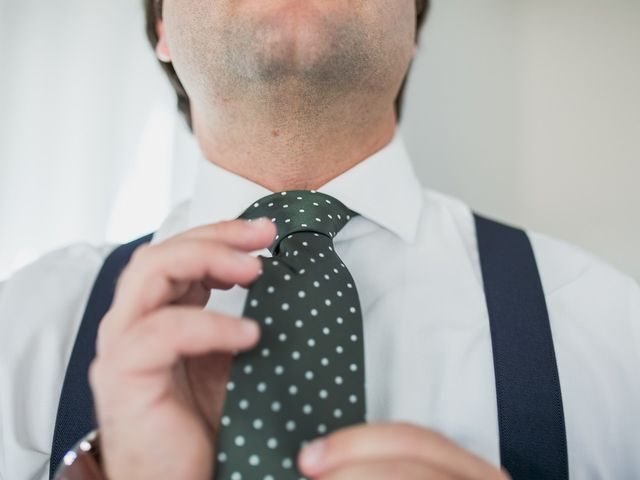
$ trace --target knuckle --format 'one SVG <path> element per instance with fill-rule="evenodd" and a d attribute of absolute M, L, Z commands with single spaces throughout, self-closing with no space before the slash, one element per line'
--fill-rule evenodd
<path fill-rule="evenodd" d="M 104 364 L 99 358 L 95 358 L 90 364 L 88 370 L 88 376 L 90 385 L 94 389 L 100 384 L 105 375 L 105 371 Z"/>
<path fill-rule="evenodd" d="M 165 308 L 156 312 L 143 322 L 140 328 L 139 335 L 154 340 L 162 338 L 166 335 L 176 335 L 180 333 L 180 329 L 176 328 L 176 320 L 171 309 Z"/>
<path fill-rule="evenodd" d="M 109 333 L 109 328 L 111 323 L 108 313 L 103 318 L 99 325 L 98 324 L 98 329 L 96 337 L 96 343 L 97 351 L 99 354 L 101 350 L 103 350 L 109 339 L 110 334 Z"/>
<path fill-rule="evenodd" d="M 116 288 L 120 287 L 122 283 L 126 283 L 126 281 L 131 275 L 132 269 L 134 269 L 133 262 L 133 258 L 131 258 L 129 262 L 125 265 L 117 279 Z"/>
<path fill-rule="evenodd" d="M 142 323 L 136 336 L 140 339 L 140 343 L 144 342 L 162 350 L 174 348 L 187 343 L 190 340 L 189 329 L 192 318 L 185 318 L 189 315 L 186 310 L 175 307 L 167 307 L 157 311 L 152 314 Z"/>
<path fill-rule="evenodd" d="M 131 257 L 131 261 L 137 263 L 146 259 L 151 251 L 155 250 L 155 246 L 146 243 L 137 247 L 134 251 Z"/>
<path fill-rule="evenodd" d="M 141 248 L 146 250 L 151 247 L 144 245 L 134 251 L 131 257 L 118 276 L 116 283 L 116 294 L 120 292 L 124 288 L 123 285 L 129 284 L 131 280 L 140 269 L 140 265 L 147 265 L 146 257 L 150 254 L 146 253 L 140 252 Z"/>
<path fill-rule="evenodd" d="M 191 324 L 190 319 L 179 318 L 176 313 L 173 314 L 167 314 L 163 322 L 158 322 L 158 327 L 155 333 L 156 342 L 164 348 L 168 348 L 170 345 L 174 345 L 178 347 L 187 344 L 191 338 L 189 334 Z"/>
<path fill-rule="evenodd" d="M 98 326 L 96 339 L 100 341 L 105 338 L 108 334 L 108 329 L 112 322 L 112 316 L 110 309 L 103 317 Z"/>

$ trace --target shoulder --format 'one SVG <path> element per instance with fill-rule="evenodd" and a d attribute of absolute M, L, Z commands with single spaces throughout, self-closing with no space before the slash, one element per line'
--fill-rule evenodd
<path fill-rule="evenodd" d="M 96 276 L 105 259 L 116 245 L 110 244 L 94 245 L 87 243 L 75 243 L 49 252 L 15 272 L 0 284 L 0 328 L 4 334 L 0 337 L 0 363 L 4 364 L 18 357 L 25 348 L 39 342 L 44 342 L 62 352 L 72 342 L 79 318 Z"/>
<path fill-rule="evenodd" d="M 23 303 L 30 298 L 41 296 L 62 301 L 65 297 L 72 296 L 95 275 L 106 257 L 115 246 L 112 244 L 94 245 L 87 243 L 75 243 L 46 253 L 27 265 L 19 269 L 1 283 L 0 298 L 0 307 L 6 307 L 15 302 Z"/>
<path fill-rule="evenodd" d="M 527 231 L 534 251 L 544 291 L 554 337 L 560 345 L 559 362 L 574 363 L 568 359 L 568 353 L 582 360 L 572 370 L 592 373 L 592 381 L 606 371 L 608 385 L 610 392 L 615 384 L 623 388 L 626 396 L 640 402 L 640 389 L 632 379 L 640 366 L 640 356 L 637 351 L 640 346 L 640 286 L 630 275 L 621 271 L 591 252 L 543 233 Z"/>
<path fill-rule="evenodd" d="M 572 291 L 583 294 L 594 294 L 592 299 L 583 298 L 583 302 L 593 303 L 606 297 L 610 300 L 615 298 L 619 300 L 622 307 L 629 307 L 630 302 L 637 300 L 640 293 L 638 283 L 628 274 L 618 269 L 597 255 L 583 248 L 541 232 L 530 230 L 526 230 L 536 257 L 546 296 L 551 297 L 566 294 Z"/>
<path fill-rule="evenodd" d="M 636 478 L 640 469 L 639 451 L 640 441 L 637 432 L 640 427 L 640 383 L 637 379 L 640 366 L 640 286 L 630 275 L 621 271 L 588 250 L 547 234 L 486 215 L 499 222 L 524 230 L 530 240 L 540 276 L 549 317 L 561 386 L 569 451 L 570 469 L 576 478 L 606 477 L 619 478 Z M 424 234 L 420 240 L 432 242 L 437 237 L 443 254 L 464 255 L 475 271 L 478 288 L 483 290 L 473 210 L 460 199 L 425 188 L 421 224 Z M 456 275 L 463 275 L 463 269 L 458 268 Z M 465 263 L 454 262 L 458 266 Z"/>
<path fill-rule="evenodd" d="M 588 477 L 597 471 L 604 475 L 610 474 L 616 478 L 635 478 L 640 470 L 637 454 L 640 443 L 637 434 L 640 416 L 640 385 L 637 380 L 640 366 L 640 287 L 634 279 L 587 250 L 542 233 L 528 230 L 542 281 L 554 342 L 565 412 L 568 446 L 580 445 L 582 453 L 571 460 L 576 477 Z"/>
<path fill-rule="evenodd" d="M 494 218 L 496 221 L 524 230 L 530 240 L 534 253 L 546 299 L 555 304 L 561 303 L 568 311 L 588 313 L 590 317 L 598 313 L 613 316 L 621 321 L 634 321 L 636 329 L 640 323 L 640 286 L 630 275 L 617 269 L 597 255 L 581 247 L 547 234 Z M 436 222 L 452 231 L 447 234 L 454 235 L 466 246 L 467 254 L 473 262 L 479 264 L 479 258 L 473 211 L 465 202 L 457 198 L 428 188 L 423 188 L 424 200 L 423 221 Z"/>
<path fill-rule="evenodd" d="M 58 342 L 50 346 L 62 351 L 72 342 L 79 318 L 96 276 L 105 258 L 114 249 L 114 244 L 94 245 L 87 243 L 76 243 L 49 252 L 14 273 L 0 284 L 0 327 L 3 333 L 0 342 L 0 360 L 9 362 L 17 357 L 22 349 L 35 342 Z"/>

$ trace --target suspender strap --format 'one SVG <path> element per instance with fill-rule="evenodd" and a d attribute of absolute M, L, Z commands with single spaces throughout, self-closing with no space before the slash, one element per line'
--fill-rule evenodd
<path fill-rule="evenodd" d="M 52 478 L 56 469 L 66 452 L 70 450 L 78 440 L 95 428 L 96 423 L 93 408 L 93 400 L 88 380 L 89 365 L 95 356 L 95 345 L 99 323 L 110 307 L 115 290 L 117 279 L 136 248 L 152 239 L 153 234 L 149 234 L 130 243 L 119 246 L 107 257 L 96 279 L 76 338 L 67 369 L 59 402 L 53 439 L 50 466 L 50 478 Z"/>
<path fill-rule="evenodd" d="M 568 480 L 568 466 L 566 437 L 560 385 L 546 303 L 531 243 L 525 232 L 493 221 L 475 214 L 475 222 L 487 305 L 489 313 L 497 396 L 501 461 L 514 480 Z"/>

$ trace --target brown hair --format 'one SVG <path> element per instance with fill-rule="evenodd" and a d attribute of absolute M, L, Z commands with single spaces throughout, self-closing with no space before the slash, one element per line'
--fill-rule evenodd
<path fill-rule="evenodd" d="M 177 105 L 178 109 L 182 114 L 190 129 L 192 130 L 191 113 L 190 102 L 186 92 L 175 71 L 172 63 L 160 62 L 176 92 L 177 96 Z M 154 49 L 159 39 L 156 30 L 156 22 L 162 18 L 162 4 L 163 0 L 144 0 L 146 23 L 146 32 L 151 45 Z M 416 26 L 416 44 L 418 43 L 420 31 L 428 13 L 430 5 L 430 0 L 416 0 L 417 21 Z M 401 117 L 404 93 L 409 71 L 403 80 L 395 101 L 395 109 L 398 122 Z"/>

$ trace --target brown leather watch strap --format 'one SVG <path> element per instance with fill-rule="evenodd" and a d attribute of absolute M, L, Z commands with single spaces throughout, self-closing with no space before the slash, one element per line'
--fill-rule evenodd
<path fill-rule="evenodd" d="M 63 461 L 58 468 L 53 480 L 106 480 L 106 477 L 101 468 L 101 458 L 98 431 L 93 431 L 78 442 L 64 457 Z"/>

